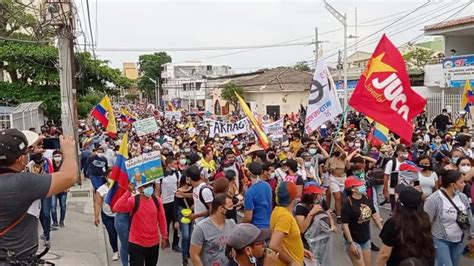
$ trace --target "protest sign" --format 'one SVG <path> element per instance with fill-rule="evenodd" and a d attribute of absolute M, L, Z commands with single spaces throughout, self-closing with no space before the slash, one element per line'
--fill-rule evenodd
<path fill-rule="evenodd" d="M 181 111 L 166 111 L 165 114 L 165 119 L 170 120 L 170 121 L 173 120 L 179 121 L 180 120 L 182 115 Z"/>
<path fill-rule="evenodd" d="M 139 120 L 133 123 L 133 125 L 135 128 L 136 132 L 138 136 L 141 136 L 149 134 L 158 132 L 159 130 L 156 120 L 154 117 L 150 117 L 145 119 Z"/>
<path fill-rule="evenodd" d="M 160 152 L 155 151 L 150 153 L 145 153 L 137 157 L 130 159 L 125 162 L 127 173 L 130 183 L 134 184 L 136 188 L 145 185 L 163 177 L 164 176 Z"/>
<path fill-rule="evenodd" d="M 275 138 L 279 138 L 283 137 L 284 132 L 283 129 L 284 128 L 283 123 L 283 118 L 272 123 L 264 125 L 264 131 L 267 135 L 272 136 Z"/>
<path fill-rule="evenodd" d="M 219 135 L 220 137 L 225 136 L 235 135 L 247 132 L 248 124 L 247 119 L 245 118 L 240 120 L 233 123 L 228 123 L 220 121 L 210 120 L 208 121 L 210 130 L 209 131 L 209 137 L 214 137 L 215 135 Z"/>

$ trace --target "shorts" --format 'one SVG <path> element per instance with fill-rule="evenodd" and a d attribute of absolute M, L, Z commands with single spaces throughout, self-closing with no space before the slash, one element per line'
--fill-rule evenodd
<path fill-rule="evenodd" d="M 365 250 L 369 250 L 371 247 L 371 243 L 370 238 L 368 241 L 361 243 L 354 242 L 354 243 L 360 251 Z M 344 240 L 344 250 L 347 251 L 348 251 L 350 247 L 349 248 L 349 243 L 345 238 Z"/>
<path fill-rule="evenodd" d="M 329 179 L 329 188 L 331 193 L 333 193 L 342 192 L 344 189 L 344 185 L 345 177 L 335 177 L 331 175 Z"/>

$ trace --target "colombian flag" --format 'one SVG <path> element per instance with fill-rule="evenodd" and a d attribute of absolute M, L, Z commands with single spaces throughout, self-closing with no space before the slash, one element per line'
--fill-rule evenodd
<path fill-rule="evenodd" d="M 468 80 L 466 80 L 464 87 L 464 89 L 461 100 L 461 107 L 467 112 L 469 112 L 469 107 L 474 104 L 474 94 L 472 90 L 471 89 L 470 81 Z"/>
<path fill-rule="evenodd" d="M 123 122 L 131 124 L 132 123 L 136 122 L 137 120 L 136 116 L 131 113 L 126 109 L 125 108 L 121 108 L 121 113 L 120 117 Z"/>
<path fill-rule="evenodd" d="M 126 169 L 125 162 L 128 158 L 128 132 L 123 136 L 119 150 L 117 154 L 115 163 L 110 174 L 109 173 L 109 177 L 113 182 L 109 192 L 106 197 L 105 201 L 113 208 L 114 205 L 118 200 L 128 189 L 129 181 Z"/>
<path fill-rule="evenodd" d="M 173 101 L 168 101 L 167 107 L 168 111 L 176 111 L 176 110 L 172 102 Z"/>
<path fill-rule="evenodd" d="M 250 120 L 254 130 L 258 138 L 261 145 L 266 150 L 269 146 L 269 142 L 267 137 L 250 109 L 244 100 L 236 92 L 235 94 L 239 101 L 240 105 L 241 108 L 249 120 Z"/>
<path fill-rule="evenodd" d="M 106 129 L 106 130 L 109 134 L 110 135 L 116 135 L 117 131 L 115 117 L 112 105 L 110 100 L 108 96 L 106 95 L 100 102 L 100 103 L 96 105 L 92 111 L 91 115 L 101 122 Z"/>
<path fill-rule="evenodd" d="M 379 146 L 383 144 L 388 142 L 389 136 L 388 138 L 389 133 L 389 129 L 381 124 L 377 122 L 375 122 L 374 127 L 369 137 L 368 138 L 369 142 L 374 146 Z M 367 116 L 367 119 L 371 124 L 375 121 Z"/>

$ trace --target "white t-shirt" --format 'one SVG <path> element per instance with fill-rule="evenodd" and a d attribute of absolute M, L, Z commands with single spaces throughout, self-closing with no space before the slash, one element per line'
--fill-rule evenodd
<path fill-rule="evenodd" d="M 419 179 L 421 190 L 422 188 L 423 194 L 426 197 L 432 194 L 435 186 L 438 181 L 438 177 L 436 173 L 433 171 L 429 177 L 424 176 L 420 171 L 418 174 Z"/>
<path fill-rule="evenodd" d="M 208 210 L 205 205 L 204 205 L 199 198 L 199 191 L 202 189 L 200 188 L 206 185 L 205 183 L 201 183 L 201 184 L 194 188 L 193 189 L 194 210 L 194 214 L 200 213 L 205 211 Z M 213 194 L 210 188 L 206 188 L 202 190 L 202 197 L 204 200 L 206 204 L 208 204 L 212 202 L 213 198 Z M 205 218 L 206 217 L 200 217 L 195 220 L 196 222 L 197 223 Z"/>
<path fill-rule="evenodd" d="M 105 158 L 106 157 L 109 169 L 110 168 L 112 168 L 115 162 L 115 152 L 111 149 L 109 148 L 108 147 L 104 153 Z"/>
<path fill-rule="evenodd" d="M 101 186 L 96 190 L 103 199 L 102 210 L 104 213 L 105 214 L 110 217 L 114 217 L 115 215 L 116 214 L 112 212 L 110 205 L 106 203 L 105 198 L 107 194 L 109 191 L 108 185 L 106 184 L 104 184 Z"/>
<path fill-rule="evenodd" d="M 393 161 L 394 160 L 389 160 L 386 165 L 385 168 L 384 174 L 388 175 L 390 181 L 390 174 L 392 173 Z M 401 163 L 397 160 L 399 159 L 395 159 L 396 163 L 395 172 L 399 171 L 399 170 Z M 394 195 L 395 193 L 395 189 L 389 186 L 388 189 L 388 191 L 390 195 Z"/>
<path fill-rule="evenodd" d="M 463 233 L 456 221 L 457 215 L 457 211 L 452 204 L 446 197 L 443 193 L 440 193 L 442 200 L 443 200 L 442 209 L 441 221 L 448 237 L 447 241 L 454 242 L 460 242 L 462 239 Z M 466 213 L 466 208 L 457 194 L 452 200 L 456 205 L 461 212 Z"/>
<path fill-rule="evenodd" d="M 179 181 L 181 175 L 179 171 L 175 171 L 170 175 L 166 176 L 156 182 L 159 183 L 161 187 L 161 197 L 163 204 L 174 202 L 174 196 L 177 190 Z"/>

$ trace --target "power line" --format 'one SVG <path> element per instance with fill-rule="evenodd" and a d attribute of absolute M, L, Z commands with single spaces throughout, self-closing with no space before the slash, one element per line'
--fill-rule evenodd
<path fill-rule="evenodd" d="M 94 40 L 92 28 L 90 13 L 89 2 L 89 0 L 86 0 L 86 4 L 87 12 L 89 27 L 91 39 L 91 42 L 94 46 Z M 95 50 L 93 45 L 92 48 L 91 47 L 94 57 L 95 59 L 96 57 Z"/>

